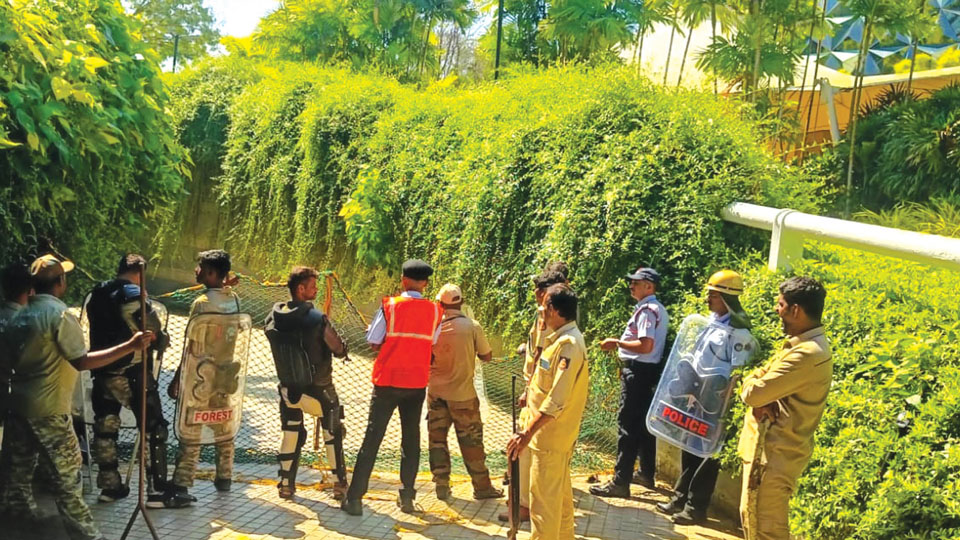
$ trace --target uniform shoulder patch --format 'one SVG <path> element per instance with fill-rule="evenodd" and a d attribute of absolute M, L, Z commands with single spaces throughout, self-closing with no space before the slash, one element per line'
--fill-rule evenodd
<path fill-rule="evenodd" d="M 559 359 L 558 369 L 563 370 L 567 369 L 570 363 L 570 358 L 562 356 Z"/>

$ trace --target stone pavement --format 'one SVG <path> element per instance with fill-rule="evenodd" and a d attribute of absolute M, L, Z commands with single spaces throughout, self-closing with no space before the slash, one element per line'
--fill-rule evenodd
<path fill-rule="evenodd" d="M 436 500 L 428 473 L 418 476 L 418 505 L 422 511 L 414 515 L 401 514 L 395 503 L 399 480 L 395 474 L 375 474 L 364 502 L 364 516 L 353 517 L 341 512 L 320 470 L 304 470 L 295 500 L 287 502 L 278 498 L 275 484 L 264 465 L 239 465 L 232 491 L 222 494 L 215 491 L 211 481 L 212 471 L 202 471 L 192 492 L 200 500 L 194 507 L 177 510 L 148 510 L 161 538 L 178 540 L 351 538 L 375 540 L 419 539 L 456 540 L 504 538 L 507 530 L 496 518 L 505 507 L 504 500 L 474 501 L 468 477 L 454 478 L 452 498 L 446 502 Z M 589 494 L 585 476 L 576 476 L 574 480 L 577 537 L 588 539 L 677 539 L 724 540 L 740 538 L 729 521 L 711 518 L 709 527 L 677 527 L 653 508 L 654 503 L 667 499 L 666 490 L 652 491 L 633 485 L 631 500 L 597 498 Z M 12 540 L 66 540 L 50 496 L 40 496 L 41 512 L 45 519 L 39 524 L 5 523 L 0 531 L 0 538 Z M 135 506 L 135 490 L 128 499 L 111 504 L 96 503 L 96 492 L 87 493 L 87 500 L 104 535 L 111 540 L 119 538 Z M 148 540 L 151 535 L 139 516 L 129 539 Z M 524 540 L 530 537 L 526 525 L 518 538 Z"/>

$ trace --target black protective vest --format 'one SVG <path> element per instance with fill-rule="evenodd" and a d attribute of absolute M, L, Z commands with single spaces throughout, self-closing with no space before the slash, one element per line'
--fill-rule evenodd
<path fill-rule="evenodd" d="M 127 298 L 124 287 L 131 283 L 124 280 L 115 279 L 100 283 L 92 290 L 86 308 L 90 329 L 90 349 L 94 351 L 109 348 L 125 342 L 131 338 L 133 334 L 122 316 L 122 305 L 131 300 Z M 108 366 L 93 371 L 94 375 L 108 371 L 113 372 L 129 366 L 135 355 L 130 353 Z"/>
<path fill-rule="evenodd" d="M 325 328 L 328 323 L 326 315 L 314 308 L 310 302 L 304 302 L 291 309 L 290 303 L 277 303 L 265 321 L 265 333 L 271 345 L 278 367 L 278 375 L 282 370 L 286 373 L 288 369 L 280 369 L 285 365 L 296 367 L 298 361 L 297 357 L 299 348 L 306 355 L 312 374 L 311 384 L 324 385 L 332 383 L 332 353 L 323 338 Z M 290 374 L 298 374 L 303 370 L 291 368 Z M 290 346 L 297 343 L 300 347 Z M 300 379 L 302 375 L 294 377 Z"/>

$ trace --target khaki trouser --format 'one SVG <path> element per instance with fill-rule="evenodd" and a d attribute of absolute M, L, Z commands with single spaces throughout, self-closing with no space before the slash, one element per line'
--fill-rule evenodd
<path fill-rule="evenodd" d="M 529 475 L 530 481 L 530 493 L 531 540 L 574 540 L 574 508 L 573 493 L 570 474 L 570 464 L 573 452 L 544 451 L 529 449 L 530 461 Z"/>
<path fill-rule="evenodd" d="M 796 485 L 796 476 L 783 473 L 764 465 L 755 494 L 751 494 L 748 486 L 752 465 L 748 462 L 743 462 L 743 481 L 741 494 L 740 513 L 746 540 L 790 540 L 789 525 L 789 502 Z M 751 523 L 757 523 L 754 528 Z"/>

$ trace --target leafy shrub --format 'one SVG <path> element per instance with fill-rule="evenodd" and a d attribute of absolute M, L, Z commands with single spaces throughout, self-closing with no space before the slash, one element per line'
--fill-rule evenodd
<path fill-rule="evenodd" d="M 944 236 L 960 237 L 960 201 L 946 198 L 936 198 L 926 203 L 904 202 L 891 209 L 876 211 L 864 210 L 854 215 L 857 220 L 884 226 L 910 230 Z"/>
<path fill-rule="evenodd" d="M 866 115 L 858 121 L 854 168 L 854 184 L 857 190 L 856 196 L 868 208 L 886 208 L 902 201 L 923 202 L 934 197 L 949 197 L 960 193 L 960 143 L 960 85 L 955 84 L 935 91 L 926 99 L 919 100 L 895 87 L 880 97 L 878 103 L 865 107 Z M 845 182 L 849 151 L 845 141 L 823 154 L 833 172 L 831 176 Z"/>
<path fill-rule="evenodd" d="M 0 3 L 0 178 L 0 233 L 4 238 L 0 256 L 8 260 L 35 246 L 41 236 L 53 239 L 60 248 L 91 267 L 113 267 L 118 249 L 132 247 L 133 237 L 169 206 L 163 203 L 174 198 L 182 189 L 185 155 L 173 137 L 172 126 L 164 110 L 168 101 L 155 56 L 139 39 L 119 3 L 111 0 L 21 0 Z"/>
<path fill-rule="evenodd" d="M 384 78 L 296 64 L 257 67 L 262 76 L 233 99 L 218 193 L 230 213 L 230 247 L 250 265 L 280 274 L 291 262 L 308 261 L 369 274 L 372 268 L 395 272 L 403 258 L 418 256 L 430 260 L 439 271 L 435 279 L 460 282 L 482 310 L 483 318 L 508 335 L 523 332 L 530 316 L 529 277 L 549 259 L 575 260 L 573 281 L 584 296 L 582 322 L 591 335 L 619 330 L 631 304 L 622 286 L 622 274 L 641 263 L 657 265 L 666 277 L 665 298 L 678 298 L 718 264 L 762 242 L 763 235 L 746 235 L 722 224 L 719 208 L 736 199 L 813 208 L 816 186 L 771 157 L 753 139 L 753 125 L 739 119 L 733 106 L 706 94 L 665 92 L 623 70 L 566 69 L 517 74 L 506 82 L 461 89 L 441 87 L 419 92 Z"/>

